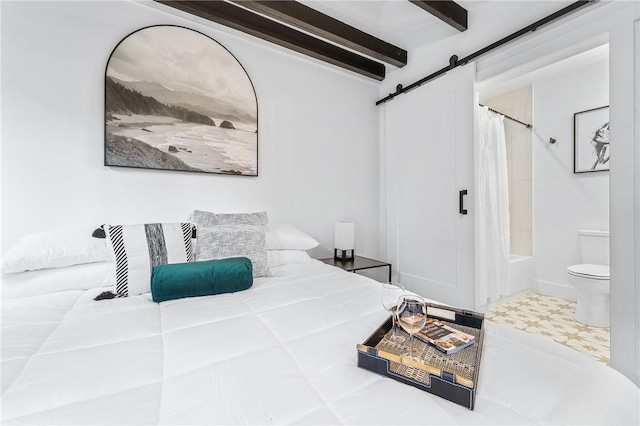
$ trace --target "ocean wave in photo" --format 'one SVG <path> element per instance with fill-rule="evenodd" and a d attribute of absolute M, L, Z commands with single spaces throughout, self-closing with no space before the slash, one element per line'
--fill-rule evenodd
<path fill-rule="evenodd" d="M 126 115 L 112 114 L 111 118 L 106 124 L 106 132 L 119 136 L 136 139 L 164 152 L 175 156 L 191 167 L 207 172 L 252 175 L 257 175 L 257 133 L 240 129 L 231 129 L 186 122 L 175 118 L 145 115 Z M 222 121 L 213 119 L 218 124 Z"/>

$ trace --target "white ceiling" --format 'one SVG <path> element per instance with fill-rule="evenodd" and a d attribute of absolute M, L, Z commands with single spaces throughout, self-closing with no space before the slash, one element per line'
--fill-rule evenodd
<path fill-rule="evenodd" d="M 299 1 L 319 11 L 404 49 L 408 50 L 421 44 L 426 40 L 454 35 L 460 32 L 407 0 L 381 0 L 377 1 L 365 0 L 304 0 Z M 486 2 L 482 1 L 468 1 L 457 1 L 462 6 L 467 8 L 466 3 L 473 3 L 472 8 Z"/>
<path fill-rule="evenodd" d="M 306 5 L 406 50 L 411 50 L 421 46 L 454 37 L 460 32 L 407 0 L 299 0 Z M 468 10 L 469 29 L 478 28 L 487 23 L 489 17 L 496 16 L 503 18 L 505 36 L 558 10 L 573 2 L 564 0 L 529 1 L 521 0 L 457 0 L 456 3 Z"/>
<path fill-rule="evenodd" d="M 456 3 L 468 11 L 468 30 L 463 32 L 459 31 L 407 0 L 296 0 L 314 9 L 408 51 L 409 61 L 416 57 L 419 51 L 428 52 L 431 47 L 437 47 L 436 51 L 464 56 L 479 48 L 499 40 L 573 3 L 574 0 L 456 0 Z M 445 56 L 433 59 L 441 66 L 447 65 L 449 56 Z M 387 65 L 387 75 L 398 69 L 392 65 Z M 142 2 L 155 5 L 155 2 Z M 439 68 L 434 66 L 433 72 Z"/>

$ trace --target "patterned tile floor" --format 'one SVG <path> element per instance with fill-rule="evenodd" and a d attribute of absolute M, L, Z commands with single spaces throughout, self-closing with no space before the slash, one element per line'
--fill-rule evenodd
<path fill-rule="evenodd" d="M 485 314 L 485 319 L 549 338 L 557 342 L 584 353 L 605 364 L 609 365 L 610 343 L 609 328 L 600 328 L 588 326 L 576 321 L 573 317 L 575 310 L 575 304 L 561 299 L 534 293 L 524 293 L 499 303 L 494 307 L 490 308 Z"/>

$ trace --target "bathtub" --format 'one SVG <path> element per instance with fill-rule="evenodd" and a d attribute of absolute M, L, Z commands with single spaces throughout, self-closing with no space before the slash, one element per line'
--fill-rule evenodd
<path fill-rule="evenodd" d="M 508 282 L 507 287 L 508 295 L 512 295 L 518 293 L 532 289 L 533 285 L 534 263 L 533 257 L 529 256 L 525 256 L 514 254 L 510 255 L 508 270 Z"/>

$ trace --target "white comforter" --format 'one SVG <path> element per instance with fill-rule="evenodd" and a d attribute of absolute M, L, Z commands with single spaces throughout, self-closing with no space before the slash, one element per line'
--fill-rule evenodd
<path fill-rule="evenodd" d="M 574 351 L 541 338 L 486 322 L 484 347 L 474 411 L 356 366 L 356 344 L 364 341 L 388 316 L 380 305 L 380 286 L 367 278 L 316 262 L 275 268 L 280 277 L 257 279 L 251 289 L 238 293 L 153 303 L 148 295 L 95 302 L 92 298 L 104 289 L 67 291 L 2 301 L 2 422 L 14 424 L 431 424 L 638 424 L 640 420 L 640 393 L 637 387 L 617 372 Z"/>

